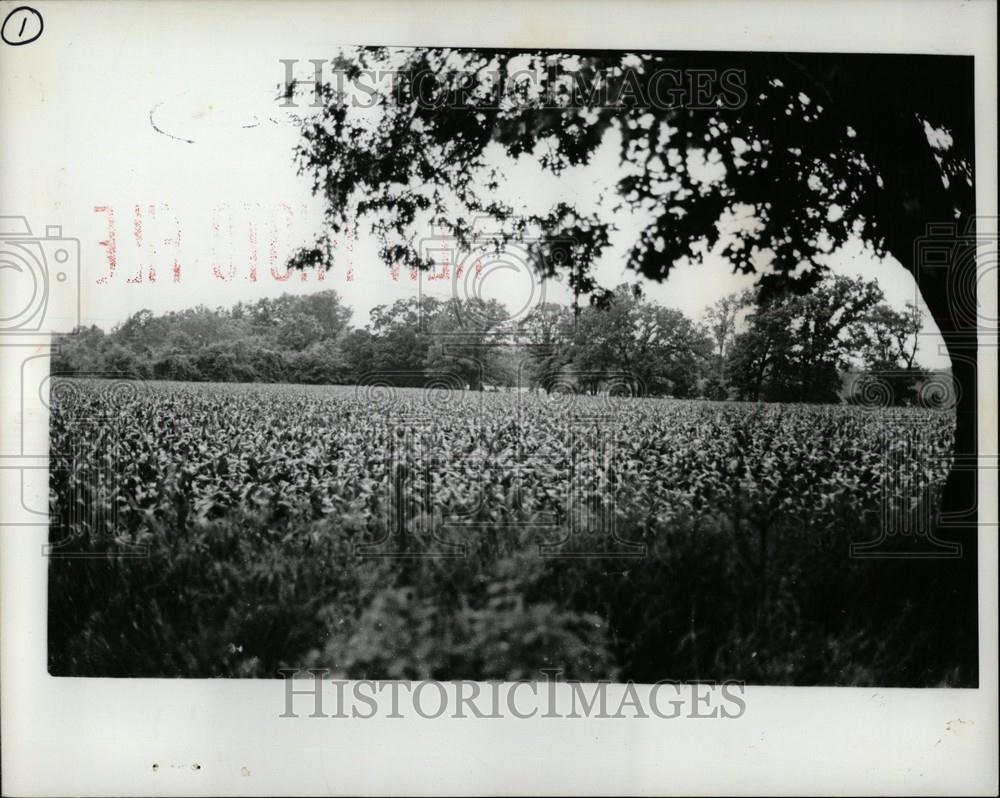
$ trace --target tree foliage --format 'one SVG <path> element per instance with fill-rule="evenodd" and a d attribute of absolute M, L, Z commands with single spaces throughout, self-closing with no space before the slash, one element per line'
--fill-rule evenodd
<path fill-rule="evenodd" d="M 485 214 L 509 225 L 509 235 L 537 234 L 541 271 L 563 271 L 581 294 L 596 288 L 590 272 L 595 257 L 608 246 L 609 221 L 590 209 L 558 202 L 545 213 L 525 216 L 495 196 L 504 175 L 496 154 L 533 159 L 542 173 L 588 164 L 604 141 L 616 142 L 622 168 L 615 190 L 620 203 L 650 219 L 627 259 L 631 269 L 661 281 L 680 259 L 698 260 L 713 247 L 742 272 L 768 272 L 763 284 L 809 287 L 821 277 L 820 256 L 855 235 L 914 270 L 913 247 L 930 222 L 969 221 L 974 211 L 972 59 L 942 57 L 846 56 L 795 54 L 560 52 L 434 48 L 350 48 L 334 62 L 349 84 L 366 70 L 393 69 L 412 78 L 375 91 L 374 108 L 360 111 L 330 85 L 319 90 L 325 107 L 304 123 L 297 160 L 325 200 L 330 231 L 336 235 L 365 220 L 379 239 L 385 263 L 427 268 L 432 264 L 417 246 L 429 223 L 468 244 L 472 218 Z M 722 93 L 710 107 L 687 102 L 655 103 L 657 74 L 669 69 L 742 75 L 736 98 Z M 576 80 L 601 87 L 591 102 L 556 102 Z M 558 261 L 545 257 L 552 242 L 569 242 L 571 257 Z M 694 165 L 711 166 L 717 178 L 707 180 Z M 508 86 L 505 101 L 497 102 L 494 85 Z M 930 273 L 918 276 L 921 285 L 943 278 Z M 536 76 L 519 83 L 517 73 Z"/>
<path fill-rule="evenodd" d="M 874 282 L 840 276 L 823 278 L 808 294 L 747 292 L 722 298 L 705 312 L 703 325 L 646 297 L 633 285 L 623 283 L 583 309 L 547 301 L 517 320 L 496 300 L 412 297 L 373 307 L 364 329 L 350 328 L 351 311 L 332 291 L 300 298 L 286 296 L 214 311 L 204 307 L 157 316 L 143 309 L 108 334 L 93 326 L 63 338 L 54 368 L 57 373 L 106 373 L 177 381 L 296 382 L 311 384 L 384 384 L 478 390 L 520 387 L 546 391 L 615 392 L 638 395 L 777 401 L 839 402 L 843 374 L 852 368 L 864 369 L 866 379 L 887 380 L 898 403 L 913 403 L 917 386 L 928 375 L 916 362 L 917 337 L 922 325 L 920 310 L 909 304 L 902 312 L 887 306 Z"/>
<path fill-rule="evenodd" d="M 352 313 L 333 290 L 300 297 L 288 295 L 239 304 L 231 309 L 200 306 L 158 316 L 146 308 L 136 312 L 107 334 L 95 326 L 78 330 L 72 335 L 62 336 L 52 364 L 52 372 L 64 374 L 91 374 L 110 373 L 135 377 L 186 381 L 295 382 L 313 383 L 340 382 L 347 376 L 347 360 L 343 349 Z"/>
<path fill-rule="evenodd" d="M 728 367 L 732 382 L 742 398 L 782 401 L 835 401 L 840 387 L 840 375 L 847 367 L 853 351 L 853 332 L 862 320 L 869 318 L 870 312 L 884 297 L 876 283 L 837 275 L 821 282 L 806 296 L 789 293 L 779 296 L 764 295 L 748 318 L 747 329 L 736 337 Z"/>

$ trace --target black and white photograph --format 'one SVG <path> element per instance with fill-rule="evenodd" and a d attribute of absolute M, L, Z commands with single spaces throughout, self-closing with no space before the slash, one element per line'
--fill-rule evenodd
<path fill-rule="evenodd" d="M 956 455 L 974 455 L 976 350 L 962 336 L 975 331 L 972 59 L 962 57 L 520 51 L 356 47 L 321 62 L 286 61 L 284 105 L 299 108 L 302 130 L 286 165 L 323 199 L 315 238 L 277 266 L 290 277 L 256 300 L 155 311 L 123 304 L 113 326 L 82 325 L 59 341 L 52 363 L 49 667 L 54 676 L 272 677 L 281 668 L 326 668 L 348 679 L 517 679 L 553 668 L 584 679 L 706 679 L 802 685 L 976 686 L 974 525 L 941 520 L 975 501 L 974 471 L 952 471 Z M 166 110 L 154 121 L 179 139 Z"/>
<path fill-rule="evenodd" d="M 4 4 L 0 343 L 4 370 L 3 531 L 43 576 L 30 591 L 37 659 L 51 685 L 201 684 L 213 691 L 266 682 L 268 724 L 396 717 L 399 685 L 415 718 L 565 718 L 625 719 L 718 718 L 751 723 L 758 688 L 831 689 L 885 703 L 887 694 L 960 701 L 996 688 L 995 594 L 996 512 L 996 220 L 995 119 L 976 97 L 996 65 L 954 48 L 882 47 L 769 46 L 652 46 L 641 30 L 596 47 L 591 36 L 457 34 L 380 35 L 356 4 L 314 4 L 265 47 L 263 29 L 301 4 L 152 3 L 159 25 L 103 39 L 81 65 L 85 6 L 111 30 L 140 17 L 133 3 L 37 4 L 37 9 Z M 138 764 L 136 790 L 193 790 L 207 759 L 173 764 L 161 758 Z M 997 736 L 993 715 L 948 718 L 946 745 Z M 922 773 L 870 789 L 939 791 Z M 996 784 L 996 758 L 967 783 L 975 794 Z M 17 577 L 14 548 L 5 549 L 5 603 Z M 246 763 L 227 789 L 259 791 Z M 478 794 L 522 788 L 486 780 L 465 786 Z M 399 4 L 409 19 L 450 4 Z M 786 788 L 776 781 L 737 788 L 746 794 Z M 153 58 L 175 37 L 178 54 L 165 64 Z M 967 11 L 995 22 L 995 3 Z M 395 789 L 435 790 L 424 779 Z M 832 789 L 807 777 L 797 789 Z M 670 792 L 665 781 L 630 788 Z M 6 190 L 35 184 L 32 198 Z"/>

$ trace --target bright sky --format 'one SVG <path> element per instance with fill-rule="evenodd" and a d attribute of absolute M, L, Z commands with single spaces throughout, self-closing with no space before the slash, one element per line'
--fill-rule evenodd
<path fill-rule="evenodd" d="M 300 29 L 285 36 L 261 37 L 256 31 L 224 37 L 187 30 L 178 16 L 176 38 L 161 29 L 155 37 L 121 36 L 82 52 L 57 24 L 47 24 L 44 39 L 6 54 L 0 102 L 5 170 L 0 179 L 3 214 L 25 215 L 37 236 L 49 225 L 61 225 L 63 235 L 80 239 L 82 321 L 108 328 L 143 307 L 158 313 L 204 304 L 230 306 L 241 300 L 335 288 L 355 311 L 354 324 L 363 325 L 372 306 L 416 294 L 419 286 L 405 271 L 395 281 L 368 237 L 338 242 L 338 266 L 320 282 L 315 274 L 285 274 L 284 261 L 297 247 L 311 242 L 322 229 L 322 202 L 311 196 L 308 176 L 297 176 L 291 154 L 299 134 L 288 109 L 281 109 L 273 99 L 284 74 L 279 58 L 312 58 L 331 53 L 335 37 Z M 512 165 L 504 198 L 542 210 L 561 197 L 587 204 L 614 181 L 616 158 L 611 141 L 589 167 L 557 178 L 542 178 L 530 164 Z M 645 284 L 646 294 L 697 319 L 707 305 L 752 283 L 753 277 L 733 276 L 727 262 L 709 257 L 703 265 L 677 267 L 665 284 Z M 896 261 L 881 262 L 854 241 L 829 259 L 834 272 L 877 279 L 891 304 L 899 307 L 918 296 L 912 277 Z M 500 299 L 513 311 L 543 297 L 525 270 L 486 268 L 481 295 Z M 633 277 L 626 267 L 627 254 L 642 221 L 619 215 L 619 229 L 597 267 L 598 281 L 608 288 Z M 949 364 L 938 331 L 928 313 L 918 359 L 924 366 L 941 367 Z M 544 299 L 565 302 L 572 298 L 563 284 L 547 284 Z M 449 281 L 422 280 L 423 290 L 443 297 L 451 292 Z M 109 218 L 113 216 L 115 271 L 109 268 Z M 93 29 L 96 37 L 125 28 L 124 20 Z M 180 280 L 173 281 L 173 262 L 179 263 Z M 109 6 L 107 15 L 132 13 Z"/>

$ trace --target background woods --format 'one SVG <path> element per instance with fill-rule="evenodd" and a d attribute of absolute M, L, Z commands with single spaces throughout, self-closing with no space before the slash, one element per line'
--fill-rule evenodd
<path fill-rule="evenodd" d="M 511 319 L 505 306 L 494 300 L 405 299 L 373 308 L 364 329 L 350 326 L 351 310 L 332 289 L 303 297 L 286 296 L 223 308 L 200 307 L 158 316 L 142 309 L 108 333 L 93 326 L 63 338 L 52 371 L 64 374 L 119 374 L 141 379 L 225 382 L 281 382 L 315 384 L 358 384 L 373 376 L 400 386 L 444 385 L 471 390 L 520 389 L 595 393 L 613 388 L 634 395 L 766 401 L 825 402 L 849 401 L 874 380 L 889 386 L 894 404 L 913 404 L 929 374 L 917 362 L 921 315 L 913 304 L 898 311 L 887 304 L 875 282 L 835 275 L 823 278 L 808 293 L 748 291 L 720 299 L 696 320 L 644 297 L 637 288 L 624 284 L 582 309 L 546 302 L 521 319 Z"/>

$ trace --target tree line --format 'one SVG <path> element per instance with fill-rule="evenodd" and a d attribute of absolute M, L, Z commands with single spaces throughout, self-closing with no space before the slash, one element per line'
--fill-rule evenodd
<path fill-rule="evenodd" d="M 545 302 L 517 319 L 497 300 L 409 298 L 372 308 L 365 328 L 351 328 L 352 310 L 333 289 L 301 297 L 286 295 L 224 308 L 199 307 L 160 315 L 141 309 L 107 333 L 93 325 L 60 339 L 51 370 L 64 374 L 116 374 L 142 379 L 229 382 L 288 382 L 312 384 L 358 384 L 374 379 L 399 385 L 444 385 L 474 390 L 525 387 L 548 392 L 568 389 L 591 392 L 623 389 L 633 394 L 759 401 L 832 402 L 844 397 L 844 374 L 850 370 L 860 374 L 855 389 L 876 378 L 888 383 L 895 403 L 911 403 L 928 374 L 915 360 L 922 319 L 918 308 L 909 302 L 902 311 L 891 307 L 874 281 L 827 275 L 806 293 L 747 291 L 720 299 L 697 320 L 645 297 L 638 287 L 626 284 L 595 294 L 584 308 Z"/>

